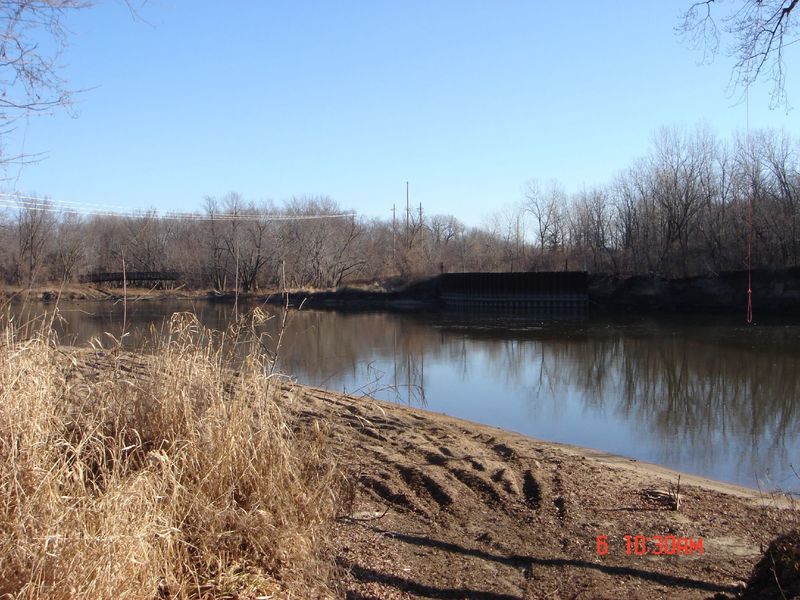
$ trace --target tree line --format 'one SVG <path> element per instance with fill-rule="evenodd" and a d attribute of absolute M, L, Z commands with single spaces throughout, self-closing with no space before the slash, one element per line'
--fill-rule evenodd
<path fill-rule="evenodd" d="M 750 240 L 753 268 L 783 268 L 800 265 L 800 168 L 797 139 L 782 131 L 760 131 L 723 141 L 702 126 L 690 131 L 667 127 L 655 134 L 649 152 L 608 183 L 568 194 L 558 182 L 527 181 L 518 202 L 489 216 L 480 227 L 467 227 L 453 215 L 426 214 L 422 206 L 401 219 L 378 219 L 349 214 L 329 197 L 296 197 L 282 204 L 249 201 L 236 193 L 206 198 L 199 212 L 177 216 L 162 215 L 153 210 L 132 214 L 83 214 L 46 200 L 25 200 L 0 212 L 0 278 L 7 283 L 24 285 L 77 280 L 88 272 L 122 270 L 123 260 L 128 271 L 181 270 L 189 287 L 249 291 L 287 287 L 332 288 L 348 283 L 412 279 L 442 272 L 477 271 L 582 270 L 625 276 L 640 274 L 679 277 L 745 268 Z"/>

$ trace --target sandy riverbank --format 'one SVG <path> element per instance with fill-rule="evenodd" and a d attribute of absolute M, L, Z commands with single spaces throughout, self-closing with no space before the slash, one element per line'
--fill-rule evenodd
<path fill-rule="evenodd" d="M 317 419 L 329 424 L 337 456 L 356 476 L 352 509 L 336 526 L 337 563 L 343 568 L 342 586 L 348 598 L 481 598 L 495 600 L 519 598 L 686 598 L 737 597 L 767 544 L 779 533 L 797 528 L 799 516 L 784 498 L 697 477 L 681 475 L 681 506 L 674 511 L 669 491 L 678 482 L 677 472 L 590 450 L 552 444 L 430 412 L 301 387 L 292 408 L 298 419 Z M 702 541 L 702 551 L 658 554 L 657 537 Z M 627 554 L 625 535 L 647 535 L 648 555 Z M 597 536 L 608 536 L 608 554 L 599 556 Z"/>
<path fill-rule="evenodd" d="M 237 300 L 243 303 L 264 303 L 283 305 L 287 300 L 286 294 L 280 290 L 263 289 L 236 294 L 231 291 L 222 292 L 204 289 L 188 289 L 184 286 L 164 289 L 158 288 L 128 287 L 126 291 L 121 287 L 105 287 L 96 285 L 75 283 L 66 285 L 48 284 L 32 287 L 4 285 L 0 287 L 0 302 L 41 302 L 54 303 L 58 301 L 121 301 L 127 296 L 128 302 L 151 301 L 197 300 L 233 303 Z M 291 306 L 296 307 L 360 310 L 389 308 L 420 309 L 429 305 L 412 298 L 407 298 L 399 292 L 388 292 L 382 288 L 373 286 L 355 286 L 336 289 L 298 289 L 288 290 L 288 301 Z"/>
<path fill-rule="evenodd" d="M 62 286 L 55 284 L 47 284 L 33 287 L 15 286 L 7 285 L 0 287 L 0 299 L 12 302 L 38 301 L 45 302 L 68 301 L 102 301 L 107 300 L 114 301 L 122 299 L 125 294 L 122 288 L 107 288 L 86 284 L 75 283 Z M 127 291 L 128 300 L 154 300 L 199 299 L 209 297 L 209 292 L 204 290 L 187 290 L 183 288 L 165 289 L 135 288 L 131 287 Z"/>

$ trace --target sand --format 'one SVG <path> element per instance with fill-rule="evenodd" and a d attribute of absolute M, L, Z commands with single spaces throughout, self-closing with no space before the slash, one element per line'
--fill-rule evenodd
<path fill-rule="evenodd" d="M 741 591 L 764 548 L 778 533 L 797 528 L 800 517 L 788 498 L 680 473 L 680 507 L 674 510 L 678 472 L 601 452 L 545 442 L 423 410 L 294 385 L 299 394 L 285 395 L 300 428 L 312 419 L 327 424 L 335 452 L 353 481 L 350 500 L 334 528 L 336 559 L 341 568 L 341 596 L 352 599 L 383 598 L 477 598 L 495 600 L 530 598 L 733 598 Z"/>

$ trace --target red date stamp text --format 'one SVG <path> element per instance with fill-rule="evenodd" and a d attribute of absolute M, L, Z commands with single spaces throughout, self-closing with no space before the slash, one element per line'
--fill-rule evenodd
<path fill-rule="evenodd" d="M 624 550 L 625 554 L 638 556 L 649 555 L 670 555 L 687 556 L 703 554 L 703 537 L 696 538 L 668 535 L 655 535 L 651 536 L 637 535 L 626 535 L 622 537 L 622 544 L 620 548 L 612 548 L 607 535 L 598 535 L 596 539 L 598 556 L 605 556 L 610 552 Z"/>

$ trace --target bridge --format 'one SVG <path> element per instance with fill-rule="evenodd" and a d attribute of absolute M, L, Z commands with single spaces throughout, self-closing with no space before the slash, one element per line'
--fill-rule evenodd
<path fill-rule="evenodd" d="M 115 283 L 121 285 L 124 283 L 133 287 L 142 286 L 163 286 L 166 282 L 170 282 L 178 280 L 182 278 L 182 273 L 178 271 L 131 271 L 123 272 L 95 272 L 89 273 L 81 277 L 81 282 L 92 283 Z"/>

